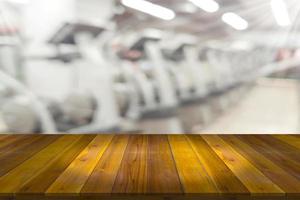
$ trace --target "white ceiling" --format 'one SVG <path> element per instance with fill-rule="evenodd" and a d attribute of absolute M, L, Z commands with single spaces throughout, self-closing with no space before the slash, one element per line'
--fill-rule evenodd
<path fill-rule="evenodd" d="M 215 39 L 231 37 L 235 37 L 239 35 L 246 35 L 246 33 L 255 32 L 260 32 L 258 33 L 266 32 L 270 33 L 277 32 L 298 32 L 298 23 L 299 18 L 298 14 L 300 10 L 300 0 L 285 0 L 287 4 L 288 9 L 293 25 L 289 27 L 279 27 L 276 22 L 273 16 L 270 4 L 270 0 L 216 0 L 220 6 L 220 10 L 214 13 L 208 13 L 195 6 L 187 0 L 148 0 L 154 3 L 164 6 L 173 10 L 176 12 L 176 18 L 170 21 L 161 20 L 132 9 L 123 7 L 119 0 L 116 0 L 116 4 L 120 6 L 117 12 L 121 12 L 113 18 L 117 20 L 120 29 L 131 29 L 156 28 L 177 32 L 191 33 L 205 39 Z M 245 31 L 237 31 L 222 22 L 221 17 L 224 12 L 235 12 L 249 22 L 249 28 Z"/>

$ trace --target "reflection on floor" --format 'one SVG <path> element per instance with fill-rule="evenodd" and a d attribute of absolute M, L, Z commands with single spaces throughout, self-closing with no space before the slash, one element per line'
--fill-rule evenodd
<path fill-rule="evenodd" d="M 216 134 L 217 133 L 271 133 L 294 133 L 299 132 L 299 122 L 300 124 L 299 115 L 300 110 L 299 101 L 299 82 L 294 80 L 272 79 L 260 79 L 254 87 L 239 104 L 229 110 L 220 117 L 205 129 L 201 132 L 206 133 L 212 132 Z"/>

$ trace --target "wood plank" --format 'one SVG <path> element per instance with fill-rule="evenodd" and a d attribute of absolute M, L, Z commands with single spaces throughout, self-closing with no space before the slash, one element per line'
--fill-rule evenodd
<path fill-rule="evenodd" d="M 284 153 L 286 157 L 290 158 L 290 159 L 295 161 L 299 163 L 300 165 L 300 149 L 297 148 L 274 137 L 270 135 L 260 135 L 256 137 L 262 140 L 270 146 L 272 146 L 273 149 L 275 145 L 276 147 L 276 149 L 282 153 Z"/>
<path fill-rule="evenodd" d="M 14 143 L 15 144 L 17 144 L 19 140 L 23 140 L 22 139 L 30 137 L 30 135 L 16 135 L 14 136 L 5 138 L 4 140 L 0 141 L 0 152 L 3 151 L 1 150 L 7 148 L 5 147 Z M 1 157 L 1 152 L 0 155 Z"/>
<path fill-rule="evenodd" d="M 0 133 L 0 140 L 2 137 L 6 137 L 10 135 L 11 134 L 4 133 Z"/>
<path fill-rule="evenodd" d="M 22 187 L 18 192 L 18 193 L 23 194 L 23 193 L 30 194 L 43 194 L 48 188 L 70 164 L 79 154 L 95 137 L 95 135 L 84 135 L 82 136 L 78 136 L 78 140 L 74 140 L 74 143 L 64 150 L 53 160 L 51 164 L 43 168 L 42 171 L 22 186 Z"/>
<path fill-rule="evenodd" d="M 119 170 L 115 183 L 113 187 L 113 193 L 130 193 L 134 194 L 145 193 L 147 190 L 147 153 L 148 135 L 131 135 Z"/>
<path fill-rule="evenodd" d="M 26 146 L 43 137 L 42 135 L 35 135 L 29 136 L 29 135 L 26 137 L 21 137 L 17 140 L 7 145 L 0 148 L 0 156 L 5 156 L 5 154 L 7 154 L 11 153 L 20 149 L 19 153 L 23 151 L 21 149 Z"/>
<path fill-rule="evenodd" d="M 290 145 L 299 149 L 300 149 L 300 138 L 298 137 L 295 136 L 297 135 L 273 135 L 273 137 L 274 137 L 284 142 L 285 142 Z"/>
<path fill-rule="evenodd" d="M 148 142 L 148 174 L 152 174 L 148 178 L 147 186 L 148 186 L 147 192 L 154 194 L 176 194 L 183 193 L 182 187 L 179 178 L 173 157 L 168 140 L 167 135 L 150 135 Z"/>
<path fill-rule="evenodd" d="M 232 147 L 219 137 L 215 135 L 203 135 L 202 137 L 210 146 L 231 170 L 241 181 L 248 189 L 252 195 L 269 194 L 273 194 L 284 195 L 284 191 L 283 191 L 275 184 L 269 179 L 246 159 L 234 150 Z"/>
<path fill-rule="evenodd" d="M 204 195 L 209 194 L 213 194 L 218 193 L 218 190 L 212 179 L 209 176 L 200 162 L 197 156 L 191 147 L 187 139 L 184 135 L 169 135 L 168 137 L 174 158 L 177 168 L 180 179 L 185 193 L 196 193 L 200 194 L 201 193 Z"/>
<path fill-rule="evenodd" d="M 75 159 L 68 167 L 53 183 L 45 193 L 49 194 L 67 193 L 72 194 L 79 194 L 80 191 L 95 167 L 97 163 L 100 159 L 113 137 L 113 135 L 97 135 L 89 144 Z"/>
<path fill-rule="evenodd" d="M 55 135 L 44 136 L 35 140 L 35 139 L 30 143 L 27 145 L 20 148 L 19 149 L 1 156 L 0 157 L 0 161 L 1 165 L 0 170 L 0 176 L 2 176 L 9 172 L 11 170 L 19 165 L 31 157 L 38 152 L 45 148 L 50 144 L 59 138 L 61 136 Z"/>
<path fill-rule="evenodd" d="M 66 135 L 59 138 L 48 146 L 12 170 L 0 178 L 0 193 L 16 193 L 24 183 L 28 181 L 32 177 L 41 171 L 45 167 L 58 155 L 74 141 L 78 136 L 72 135 Z M 32 148 L 36 148 L 33 145 Z"/>
<path fill-rule="evenodd" d="M 196 153 L 200 161 L 209 175 L 212 178 L 220 192 L 226 194 L 249 194 L 248 190 L 243 184 L 227 166 L 203 139 L 200 135 L 188 135 L 188 137 L 192 147 Z"/>
<path fill-rule="evenodd" d="M 5 140 L 12 136 L 13 135 L 5 134 L 0 134 L 0 143 L 4 140 Z"/>
<path fill-rule="evenodd" d="M 240 140 L 235 136 L 231 135 L 228 135 L 224 136 L 220 136 L 221 138 L 231 145 L 234 149 L 248 160 L 266 176 L 276 184 L 287 193 L 299 193 L 300 189 L 300 181 L 298 180 L 293 176 L 288 173 L 277 165 L 271 161 L 266 157 L 258 152 L 255 148 L 252 147 Z"/>
<path fill-rule="evenodd" d="M 275 145 L 270 144 L 266 143 L 258 138 L 257 136 L 249 135 L 245 135 L 241 136 L 237 136 L 239 139 L 248 144 L 252 147 L 254 148 L 270 160 L 275 163 L 286 171 L 295 177 L 299 180 L 300 180 L 300 165 L 297 161 L 292 160 L 286 156 L 286 153 L 280 152 Z"/>
<path fill-rule="evenodd" d="M 118 135 L 120 136 L 115 136 L 105 152 L 92 173 L 81 191 L 81 195 L 86 195 L 98 193 L 106 194 L 110 194 L 112 191 L 114 183 L 124 155 L 124 153 L 128 143 L 129 135 Z"/>

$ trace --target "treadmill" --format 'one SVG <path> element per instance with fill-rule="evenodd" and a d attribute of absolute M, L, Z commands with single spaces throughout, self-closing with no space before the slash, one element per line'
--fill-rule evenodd
<path fill-rule="evenodd" d="M 74 80 L 74 91 L 71 91 L 70 95 L 72 96 L 73 92 L 80 91 L 87 91 L 91 96 L 95 105 L 93 116 L 89 123 L 72 128 L 66 131 L 73 133 L 83 133 L 116 132 L 120 131 L 120 117 L 118 111 L 116 99 L 113 90 L 113 78 L 111 74 L 112 66 L 105 58 L 101 49 L 107 40 L 106 35 L 106 29 L 97 25 L 78 22 L 64 23 L 48 42 L 56 46 L 59 54 L 61 53 L 63 45 L 69 45 L 74 46 L 77 48 L 81 58 L 76 60 L 71 64 L 74 64 L 74 72 L 73 76 Z"/>
<path fill-rule="evenodd" d="M 169 64 L 170 74 L 173 79 L 174 83 L 177 87 L 177 95 L 180 102 L 179 112 L 179 117 L 182 123 L 183 128 L 185 133 L 192 133 L 196 131 L 199 127 L 203 127 L 209 120 L 211 112 L 209 108 L 207 100 L 208 98 L 208 88 L 205 77 L 206 74 L 201 70 L 201 66 L 196 66 L 199 64 L 194 60 L 198 57 L 196 55 L 197 49 L 193 44 L 181 42 L 175 48 L 162 51 Z"/>
<path fill-rule="evenodd" d="M 179 133 L 183 131 L 180 121 L 177 116 L 178 112 L 178 103 L 174 86 L 166 69 L 166 64 L 160 52 L 159 43 L 159 38 L 150 36 L 146 34 L 136 35 L 135 40 L 130 44 L 128 50 L 141 52 L 141 56 L 138 60 L 132 61 L 132 64 L 137 66 L 138 70 L 136 71 L 135 80 L 136 87 L 139 93 L 140 120 L 139 121 L 138 127 L 148 133 Z"/>

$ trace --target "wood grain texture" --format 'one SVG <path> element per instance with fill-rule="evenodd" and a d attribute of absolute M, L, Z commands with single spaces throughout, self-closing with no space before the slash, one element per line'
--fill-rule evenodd
<path fill-rule="evenodd" d="M 101 158 L 82 190 L 82 193 L 87 194 L 91 194 L 100 193 L 107 194 L 111 193 L 120 165 L 124 155 L 125 149 L 126 149 L 129 137 L 128 135 L 120 135 L 122 136 L 115 137 Z"/>
<path fill-rule="evenodd" d="M 20 165 L 15 168 L 0 178 L 0 193 L 8 193 L 15 192 L 20 189 L 20 187 L 32 177 L 39 171 L 43 169 L 43 167 L 50 163 L 54 158 L 73 142 L 74 139 L 76 139 L 76 136 L 63 136 L 58 139 L 52 143 L 46 148 L 40 151 Z M 33 145 L 32 148 L 36 148 Z"/>
<path fill-rule="evenodd" d="M 221 136 L 223 140 L 224 140 L 228 143 L 239 153 L 248 160 L 265 175 L 282 189 L 287 192 L 290 193 L 299 193 L 300 189 L 300 184 L 299 180 L 298 180 L 286 171 L 281 168 L 264 156 L 262 155 L 252 147 L 243 142 L 236 137 L 231 135 L 227 135 L 225 136 Z"/>
<path fill-rule="evenodd" d="M 147 189 L 147 155 L 148 135 L 131 135 L 129 141 L 118 173 L 113 189 L 112 193 L 130 193 L 135 194 L 142 193 L 146 193 Z"/>
<path fill-rule="evenodd" d="M 149 137 L 148 142 L 149 146 L 148 147 L 148 174 L 149 174 L 147 183 L 148 187 L 147 193 L 161 194 L 165 193 L 170 194 L 177 194 L 183 193 L 182 188 L 177 171 L 173 157 L 168 140 L 168 136 L 158 135 L 154 135 Z"/>
<path fill-rule="evenodd" d="M 240 139 L 251 146 L 255 147 L 258 152 L 263 155 L 280 167 L 286 171 L 291 174 L 299 180 L 300 180 L 300 164 L 296 161 L 288 158 L 288 152 L 284 151 L 284 152 L 279 151 L 275 145 L 270 144 L 266 143 L 257 136 L 247 135 L 245 135 L 241 136 L 236 136 Z"/>
<path fill-rule="evenodd" d="M 6 134 L 0 134 L 0 142 L 10 137 L 12 135 Z"/>
<path fill-rule="evenodd" d="M 75 194 L 79 193 L 82 188 L 89 177 L 91 173 L 111 141 L 114 135 L 99 135 L 95 137 L 95 138 L 75 159 L 69 166 L 55 181 L 49 188 L 46 192 L 50 194 L 53 193 L 66 193 Z"/>
<path fill-rule="evenodd" d="M 203 139 L 200 135 L 189 135 L 188 137 L 191 144 L 198 157 L 208 174 L 212 178 L 216 185 L 220 193 L 229 194 L 248 194 L 249 192 L 248 190 L 242 183 L 220 158 L 210 147 Z"/>
<path fill-rule="evenodd" d="M 6 148 L 12 146 L 10 145 L 14 145 L 18 144 L 18 141 L 20 141 L 26 138 L 32 138 L 29 136 L 24 135 L 20 135 L 17 137 L 12 137 L 14 136 L 9 137 L 9 136 L 4 137 L 4 139 L 0 140 L 0 154 L 1 156 L 3 151 L 4 153 Z"/>
<path fill-rule="evenodd" d="M 20 148 L 14 149 L 16 150 L 9 153 L 2 154 L 0 157 L 0 161 L 1 165 L 0 170 L 0 176 L 4 175 L 5 174 L 9 171 L 28 159 L 41 150 L 46 147 L 58 138 L 58 136 L 54 135 L 56 136 L 50 136 L 46 137 L 38 138 L 38 140 L 34 137 L 31 143 L 30 141 L 28 145 L 23 146 L 23 145 L 20 146 L 16 145 Z"/>
<path fill-rule="evenodd" d="M 297 148 L 300 149 L 300 142 L 299 138 L 293 135 L 274 135 L 274 137 L 284 142 L 288 143 L 288 144 Z"/>
<path fill-rule="evenodd" d="M 261 172 L 254 166 L 245 158 L 238 153 L 229 145 L 223 140 L 218 136 L 206 135 L 201 137 L 205 138 L 204 139 L 213 149 L 223 161 L 243 183 L 248 189 L 252 194 L 272 193 L 275 194 L 283 194 L 284 192 Z"/>
<path fill-rule="evenodd" d="M 67 148 L 52 161 L 51 164 L 43 168 L 41 172 L 37 174 L 29 181 L 22 186 L 18 193 L 44 193 L 49 187 L 58 177 L 70 164 L 78 155 L 95 137 L 95 135 L 85 135 L 81 137 L 80 138 L 79 136 L 77 140 L 74 140 L 73 144 L 71 145 Z"/>
<path fill-rule="evenodd" d="M 274 138 L 276 137 L 272 137 L 265 135 L 261 135 L 256 137 L 263 141 L 270 146 L 276 146 L 276 149 L 281 152 L 286 154 L 284 155 L 291 160 L 293 160 L 299 163 L 300 165 L 300 149 L 297 148 L 286 143 L 281 141 L 281 140 Z"/>
<path fill-rule="evenodd" d="M 214 193 L 218 193 L 218 190 L 212 179 L 205 170 L 204 166 L 200 162 L 196 154 L 191 147 L 187 139 L 184 135 L 169 135 L 169 140 L 172 150 L 176 164 L 180 179 L 182 183 L 185 193 L 201 193 L 205 194 Z"/>
<path fill-rule="evenodd" d="M 185 199 L 194 200 L 224 200 L 235 199 L 248 200 L 252 199 L 267 200 L 296 200 L 300 199 L 300 135 L 294 135 L 109 135 L 86 135 L 0 135 L 0 200 L 5 199 L 29 200 L 34 199 L 68 200 L 81 199 L 123 199 L 180 200 Z"/>

